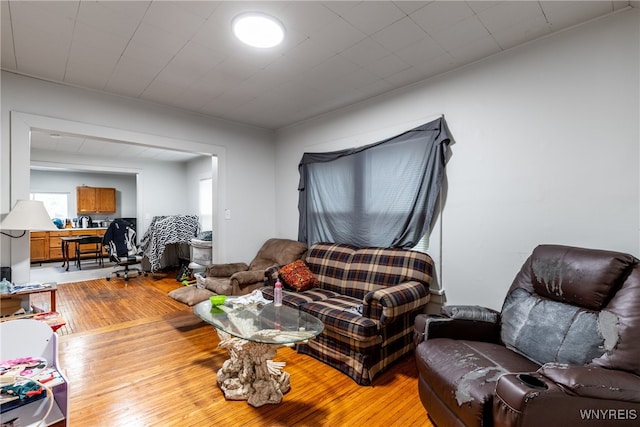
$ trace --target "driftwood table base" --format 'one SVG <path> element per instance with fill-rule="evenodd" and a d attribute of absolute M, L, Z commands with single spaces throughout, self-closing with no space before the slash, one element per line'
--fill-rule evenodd
<path fill-rule="evenodd" d="M 279 345 L 258 343 L 237 338 L 218 330 L 220 341 L 219 346 L 228 350 L 230 357 L 217 372 L 217 383 L 224 393 L 226 398 L 230 400 L 247 400 L 253 407 L 259 407 L 265 404 L 277 404 L 281 402 L 284 394 L 290 390 L 289 374 L 281 370 L 285 362 L 275 362 L 271 360 L 276 354 Z"/>

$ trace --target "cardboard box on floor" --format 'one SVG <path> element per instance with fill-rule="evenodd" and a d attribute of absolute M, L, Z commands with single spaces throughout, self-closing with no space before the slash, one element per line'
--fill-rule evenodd
<path fill-rule="evenodd" d="M 3 316 L 11 315 L 17 312 L 21 309 L 22 303 L 22 298 L 18 297 L 11 297 L 9 298 L 4 298 L 0 299 L 0 315 Z"/>

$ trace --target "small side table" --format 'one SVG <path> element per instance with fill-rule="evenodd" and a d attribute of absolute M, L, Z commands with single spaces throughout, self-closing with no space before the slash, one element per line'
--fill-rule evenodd
<path fill-rule="evenodd" d="M 56 310 L 56 299 L 57 283 L 55 282 L 45 283 L 42 288 L 27 288 L 24 290 L 12 293 L 6 293 L 0 294 L 0 299 L 9 299 L 16 296 L 20 297 L 38 293 L 46 292 L 50 292 L 50 311 L 55 312 Z"/>

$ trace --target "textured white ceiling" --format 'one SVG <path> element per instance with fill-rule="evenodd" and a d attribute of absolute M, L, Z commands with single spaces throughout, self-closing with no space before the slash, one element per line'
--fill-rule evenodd
<path fill-rule="evenodd" d="M 11 1 L 2 0 L 2 69 L 22 74 L 172 106 L 206 115 L 271 129 L 278 129 L 431 77 L 500 52 L 531 40 L 630 6 L 637 6 L 637 2 L 621 1 L 271 1 L 256 2 L 236 1 Z M 244 11 L 262 11 L 278 18 L 286 28 L 285 42 L 276 48 L 262 50 L 245 46 L 233 38 L 230 30 L 232 18 Z"/>
<path fill-rule="evenodd" d="M 157 161 L 174 162 L 185 162 L 200 156 L 199 154 L 175 150 L 169 150 L 130 144 L 106 140 L 99 140 L 87 138 L 82 136 L 47 132 L 36 130 L 31 130 L 31 149 L 43 152 L 63 152 L 69 154 L 96 158 L 107 157 L 115 158 L 144 159 Z"/>

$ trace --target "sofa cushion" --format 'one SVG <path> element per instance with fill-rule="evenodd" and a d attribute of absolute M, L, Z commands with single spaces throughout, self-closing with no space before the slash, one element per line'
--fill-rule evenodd
<path fill-rule="evenodd" d="M 343 293 L 356 298 L 363 298 L 367 293 L 384 287 L 395 286 L 405 282 L 414 281 L 424 284 L 427 289 L 431 280 L 432 266 L 430 257 L 426 254 L 421 252 L 390 248 L 361 248 L 354 253 L 346 272 L 346 279 L 343 283 Z"/>
<path fill-rule="evenodd" d="M 531 256 L 531 265 L 533 286 L 536 294 L 558 301 L 594 310 L 602 309 L 629 274 L 636 260 L 633 256 L 627 254 L 615 252 L 554 245 L 542 245 L 535 248 Z"/>
<path fill-rule="evenodd" d="M 283 304 L 292 307 L 300 309 L 301 306 L 307 303 L 324 300 L 335 297 L 339 297 L 341 294 L 319 288 L 313 288 L 303 292 L 296 292 L 283 290 Z M 262 290 L 263 295 L 269 300 L 273 300 L 273 287 L 264 287 Z"/>
<path fill-rule="evenodd" d="M 289 287 L 298 292 L 307 290 L 318 286 L 318 281 L 313 274 L 302 260 L 298 260 L 284 266 L 280 270 L 279 275 L 284 284 Z"/>
<path fill-rule="evenodd" d="M 358 308 L 362 305 L 362 301 L 346 296 L 341 295 L 335 297 L 309 303 L 302 305 L 300 309 L 320 319 L 325 324 L 325 335 L 336 334 L 358 341 L 369 341 L 376 338 L 379 334 L 379 324 L 376 320 L 365 317 L 358 313 Z"/>
<path fill-rule="evenodd" d="M 517 288 L 507 296 L 502 311 L 502 319 L 501 338 L 505 345 L 540 364 L 552 362 L 583 365 L 602 355 L 607 347 L 615 344 L 604 341 L 608 330 L 604 325 L 609 323 L 606 311 L 596 312 L 582 309 L 578 307 L 532 295 L 522 288 Z"/>
<path fill-rule="evenodd" d="M 322 288 L 341 293 L 343 289 L 343 282 L 346 278 L 345 273 L 353 255 L 358 248 L 350 245 L 329 243 L 316 243 L 308 250 L 306 258 L 306 264 L 318 280 Z"/>
<path fill-rule="evenodd" d="M 197 287 L 193 285 L 185 286 L 173 290 L 168 293 L 169 297 L 174 299 L 187 305 L 192 306 L 200 302 L 207 300 L 211 296 L 216 294 L 207 289 Z"/>
<path fill-rule="evenodd" d="M 360 299 L 370 292 L 377 290 L 383 287 L 394 286 L 407 281 L 416 281 L 422 283 L 427 289 L 432 279 L 433 264 L 431 258 L 425 253 L 400 249 L 380 248 L 358 248 L 352 245 L 328 243 L 316 243 L 310 247 L 306 259 L 306 263 L 318 280 L 322 288 Z"/>
<path fill-rule="evenodd" d="M 420 377 L 425 380 L 449 409 L 454 413 L 467 425 L 491 425 L 493 397 L 497 379 L 506 372 L 533 372 L 540 366 L 499 344 L 476 341 L 457 340 L 445 338 L 436 338 L 421 343 L 416 349 L 416 360 Z"/>

